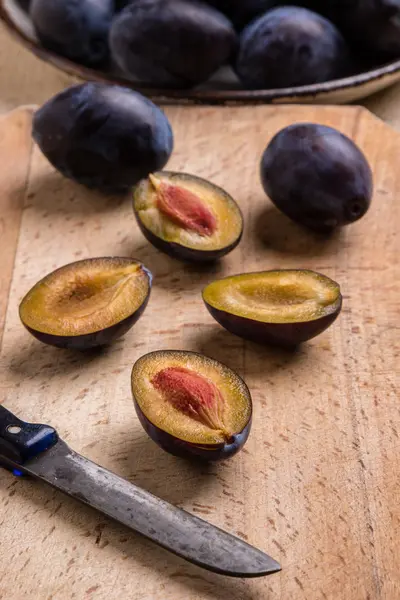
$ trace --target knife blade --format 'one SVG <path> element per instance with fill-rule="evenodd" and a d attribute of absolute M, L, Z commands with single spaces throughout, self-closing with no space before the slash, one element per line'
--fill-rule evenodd
<path fill-rule="evenodd" d="M 281 571 L 280 565 L 271 557 L 240 539 L 183 510 L 176 507 L 133 484 L 75 452 L 60 438 L 54 428 L 47 425 L 32 424 L 21 421 L 6 409 L 0 405 L 0 465 L 10 470 L 17 476 L 25 474 L 43 481 L 81 502 L 90 506 L 151 540 L 160 546 L 198 566 L 217 573 L 234 577 L 259 577 Z"/>

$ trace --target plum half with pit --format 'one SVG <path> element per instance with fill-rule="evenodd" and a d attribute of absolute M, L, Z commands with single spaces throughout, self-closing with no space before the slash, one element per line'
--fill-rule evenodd
<path fill-rule="evenodd" d="M 206 80 L 221 66 L 229 61 L 236 46 L 236 34 L 232 24 L 223 14 L 206 4 L 193 0 L 135 0 L 116 16 L 110 31 L 110 45 L 113 58 L 120 68 L 127 74 L 137 80 L 154 85 L 180 88 L 193 86 Z"/>
<path fill-rule="evenodd" d="M 318 124 L 308 123 L 296 123 L 278 132 L 267 147 L 261 161 L 261 178 L 264 189 L 275 206 L 297 223 L 318 232 L 329 232 L 336 227 L 350 224 L 358 220 L 366 214 L 371 202 L 373 190 L 373 178 L 371 169 L 363 153 L 352 140 L 334 128 Z"/>
<path fill-rule="evenodd" d="M 349 56 L 347 44 L 335 25 L 317 13 L 299 7 L 283 6 L 269 11 L 246 27 L 241 34 L 239 51 L 236 63 L 236 71 L 242 82 L 249 88 L 281 88 L 318 83 L 338 78 L 344 74 L 349 67 Z"/>
<path fill-rule="evenodd" d="M 33 137 L 50 163 L 64 175 L 89 187 L 111 192 L 124 192 L 150 173 L 163 168 L 169 159 L 173 148 L 173 136 L 170 124 L 164 113 L 152 102 L 140 94 L 126 88 L 98 83 L 85 83 L 67 89 L 46 102 L 34 115 L 33 124 Z"/>
<path fill-rule="evenodd" d="M 317 336 L 327 329 L 336 319 L 341 311 L 342 299 L 339 285 L 324 275 L 308 270 L 277 270 L 254 273 L 241 274 L 214 281 L 203 290 L 203 299 L 208 310 L 215 320 L 228 331 L 245 339 L 261 344 L 270 344 L 288 347 L 294 347 Z"/>
<path fill-rule="evenodd" d="M 161 448 L 176 456 L 213 461 L 229 458 L 237 453 L 246 442 L 250 432 L 252 416 L 252 399 L 248 388 L 242 379 L 231 369 L 219 362 L 205 356 L 191 352 L 170 350 L 153 352 L 142 357 L 135 364 L 132 371 L 132 390 L 136 411 L 140 421 L 146 432 Z"/>
<path fill-rule="evenodd" d="M 243 231 L 243 216 L 237 204 L 230 195 L 221 188 L 204 179 L 189 174 L 165 171 L 152 174 L 138 185 L 134 192 L 134 212 L 140 228 L 145 236 L 155 247 L 175 258 L 188 261 L 201 262 L 215 261 L 233 250 L 240 242 Z"/>
<path fill-rule="evenodd" d="M 42 45 L 58 54 L 77 62 L 89 66 L 96 66 L 106 62 L 109 56 L 108 35 L 113 15 L 114 0 L 32 0 L 30 8 L 30 15 L 37 35 Z"/>
<path fill-rule="evenodd" d="M 84 350 L 109 344 L 126 333 L 137 321 L 143 313 L 148 303 L 152 282 L 151 272 L 141 263 L 131 258 L 108 257 L 82 260 L 62 267 L 44 277 L 30 290 L 21 302 L 19 312 L 22 323 L 31 334 L 41 342 L 61 348 Z"/>

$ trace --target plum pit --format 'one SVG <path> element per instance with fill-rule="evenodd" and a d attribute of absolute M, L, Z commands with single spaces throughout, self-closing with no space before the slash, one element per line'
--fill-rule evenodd
<path fill-rule="evenodd" d="M 193 231 L 199 235 L 204 236 L 212 235 L 217 230 L 217 221 L 215 216 L 211 210 L 205 205 L 199 197 L 188 189 L 159 179 L 153 175 L 150 175 L 150 181 L 156 190 L 157 196 L 157 207 L 165 216 L 173 221 L 179 226 L 187 230 Z"/>
<path fill-rule="evenodd" d="M 169 367 L 158 372 L 152 380 L 154 387 L 161 393 L 165 400 L 169 402 L 179 411 L 198 421 L 209 428 L 222 433 L 228 441 L 232 438 L 232 434 L 226 430 L 224 422 L 224 398 L 214 383 L 193 371 L 180 367 Z"/>

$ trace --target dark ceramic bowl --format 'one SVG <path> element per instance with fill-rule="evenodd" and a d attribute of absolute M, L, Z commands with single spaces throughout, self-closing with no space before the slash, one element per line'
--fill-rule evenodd
<path fill-rule="evenodd" d="M 138 91 L 160 103 L 201 104 L 307 103 L 342 104 L 353 102 L 386 88 L 400 80 L 400 59 L 374 69 L 338 80 L 292 88 L 259 90 L 253 91 L 243 89 L 230 69 L 222 70 L 207 83 L 189 90 L 169 90 L 152 87 L 129 80 L 116 70 L 100 71 L 84 67 L 43 48 L 36 38 L 29 16 L 23 9 L 17 0 L 0 0 L 0 19 L 17 40 L 40 58 L 61 70 L 81 80 L 91 80 L 127 86 Z"/>

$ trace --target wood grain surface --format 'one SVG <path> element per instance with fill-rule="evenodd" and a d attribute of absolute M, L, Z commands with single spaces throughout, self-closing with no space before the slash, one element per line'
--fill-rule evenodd
<path fill-rule="evenodd" d="M 29 108 L 24 110 L 16 110 L 9 114 L 0 116 L 0 152 L 1 162 L 0 191 L 0 204 L 1 208 L 0 219 L 1 266 L 0 275 L 0 345 L 2 339 L 9 292 L 14 265 L 14 261 L 25 197 L 25 192 L 28 179 L 32 148 L 32 142 L 30 132 L 31 118 L 32 112 Z"/>
<path fill-rule="evenodd" d="M 74 449 L 169 501 L 235 533 L 268 552 L 283 564 L 283 573 L 259 580 L 231 580 L 193 567 L 85 507 L 34 481 L 17 480 L 4 471 L 0 475 L 0 599 L 5 600 L 227 600 L 399 600 L 400 492 L 398 458 L 400 444 L 399 363 L 399 312 L 400 136 L 362 108 L 292 107 L 204 108 L 168 108 L 176 139 L 176 149 L 169 167 L 201 175 L 226 188 L 241 204 L 247 223 L 243 244 L 219 265 L 201 269 L 183 265 L 159 253 L 143 239 L 133 219 L 130 199 L 105 198 L 57 175 L 36 148 L 29 167 L 29 114 L 23 110 L 0 120 L 0 204 L 4 225 L 0 240 L 2 261 L 8 266 L 13 257 L 22 195 L 24 207 L 10 289 L 1 354 L 1 401 L 23 418 L 51 423 Z M 133 362 L 147 351 L 169 348 L 197 350 L 223 361 L 245 378 L 253 394 L 255 411 L 253 432 L 243 452 L 227 463 L 201 468 L 167 455 L 147 438 L 136 419 L 130 394 L 130 373 Z M 333 125 L 354 138 L 366 152 L 375 173 L 375 196 L 371 210 L 363 220 L 325 240 L 305 232 L 276 211 L 262 192 L 257 169 L 261 153 L 273 133 L 293 121 L 311 121 Z M 107 350 L 80 355 L 47 347 L 32 339 L 18 321 L 18 303 L 30 286 L 49 271 L 75 259 L 104 255 L 127 255 L 141 259 L 156 275 L 152 297 L 145 315 L 126 337 Z M 345 301 L 342 315 L 330 330 L 294 353 L 259 347 L 229 335 L 212 320 L 201 303 L 201 287 L 219 275 L 278 267 L 317 269 L 340 282 Z M 2 269 L 0 307 L 7 303 L 9 267 Z"/>

